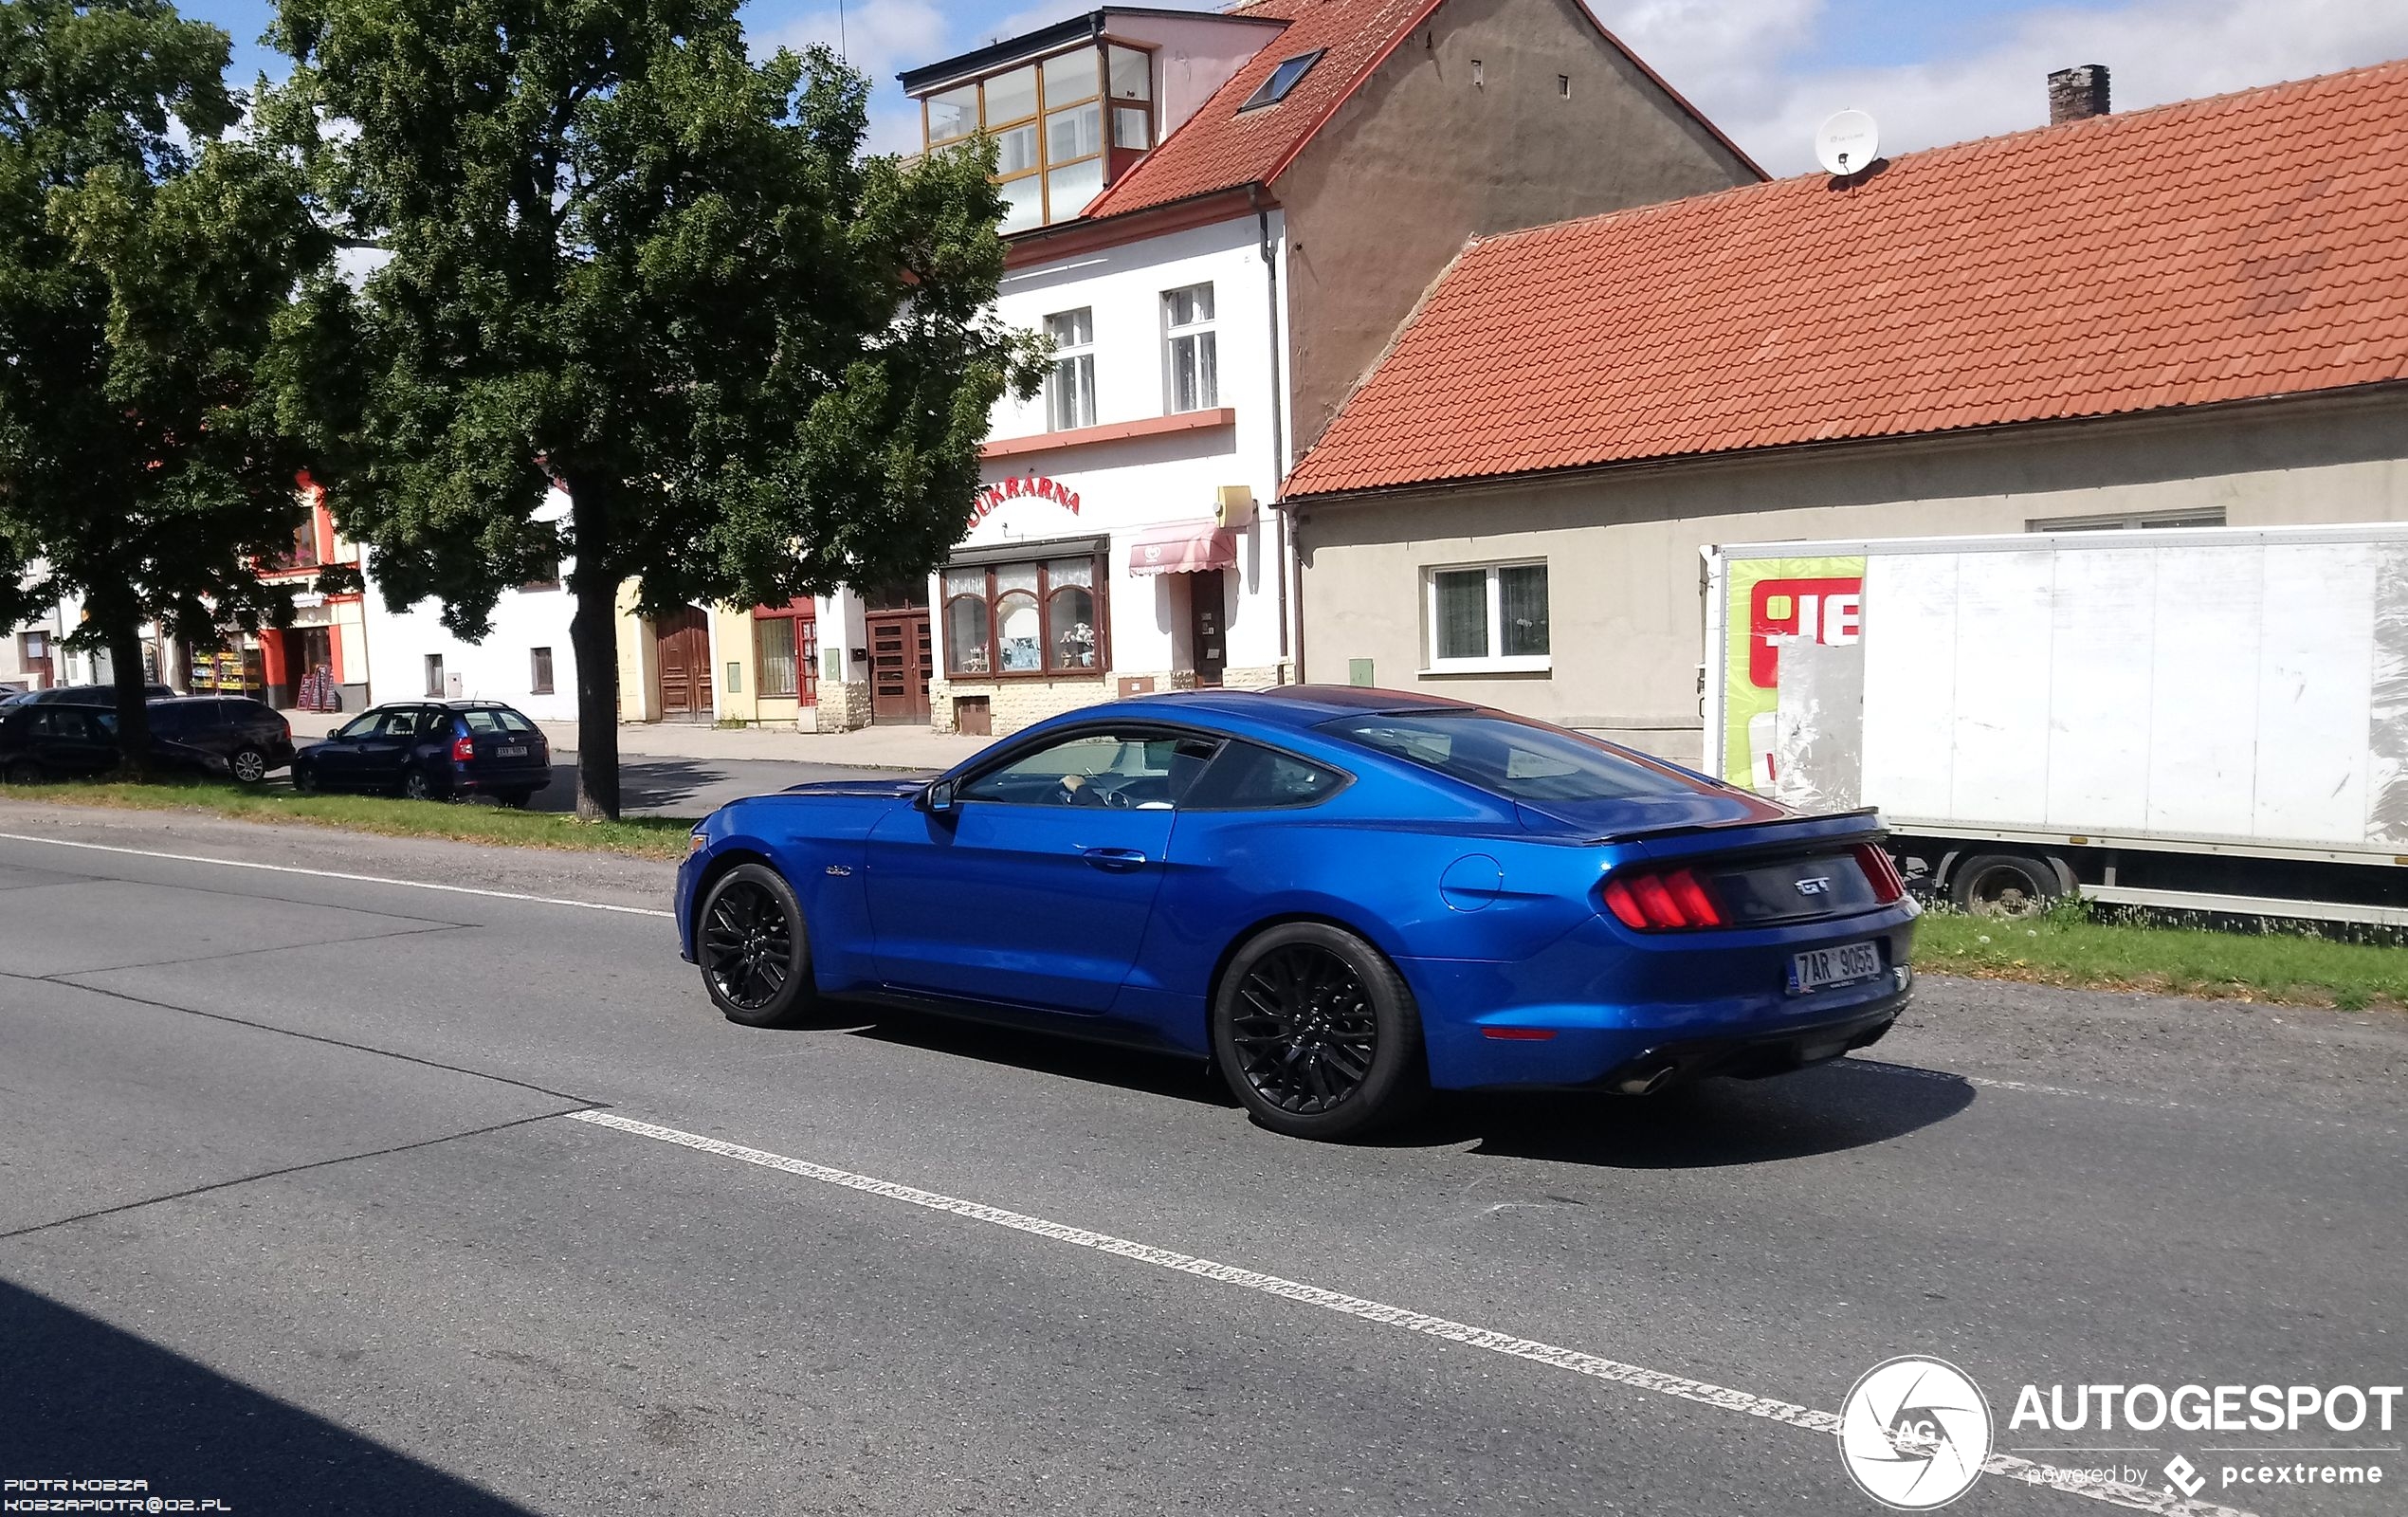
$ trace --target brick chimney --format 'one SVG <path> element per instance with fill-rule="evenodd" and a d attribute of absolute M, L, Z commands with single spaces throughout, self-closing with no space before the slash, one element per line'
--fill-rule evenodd
<path fill-rule="evenodd" d="M 2050 122 L 2053 125 L 2109 114 L 2109 71 L 2105 65 L 2093 64 L 2054 71 L 2048 76 Z"/>

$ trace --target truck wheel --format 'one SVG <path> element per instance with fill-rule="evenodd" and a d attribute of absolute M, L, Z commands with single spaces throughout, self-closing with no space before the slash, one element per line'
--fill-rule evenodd
<path fill-rule="evenodd" d="M 2062 879 L 2052 863 L 2030 855 L 2004 853 L 1975 854 L 1959 862 L 1951 875 L 1948 887 L 1949 900 L 1960 908 L 1976 915 L 2019 918 L 2036 915 L 2066 893 Z"/>

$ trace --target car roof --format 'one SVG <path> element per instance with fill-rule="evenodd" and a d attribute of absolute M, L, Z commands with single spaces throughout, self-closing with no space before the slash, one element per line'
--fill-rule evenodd
<path fill-rule="evenodd" d="M 1170 718 L 1178 713 L 1232 716 L 1270 725 L 1304 728 L 1350 715 L 1482 710 L 1475 704 L 1448 698 L 1364 686 L 1301 685 L 1252 690 L 1196 690 L 1136 697 L 1113 704 L 1116 711 L 1132 715 L 1149 713 Z"/>

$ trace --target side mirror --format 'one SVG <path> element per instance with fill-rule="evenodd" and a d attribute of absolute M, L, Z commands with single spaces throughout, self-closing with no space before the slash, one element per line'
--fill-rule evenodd
<path fill-rule="evenodd" d="M 948 778 L 933 782 L 922 791 L 918 803 L 921 809 L 935 815 L 949 815 L 955 811 L 957 803 L 956 784 Z"/>

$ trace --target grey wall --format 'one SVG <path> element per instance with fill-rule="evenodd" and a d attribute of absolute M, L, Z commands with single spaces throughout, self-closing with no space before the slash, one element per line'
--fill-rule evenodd
<path fill-rule="evenodd" d="M 1451 695 L 1610 734 L 1684 762 L 1697 759 L 1704 616 L 1702 550 L 1706 544 L 2021 532 L 2034 521 L 2145 511 L 2221 510 L 2233 527 L 2408 520 L 2408 389 L 2341 399 L 2290 399 L 2196 415 L 2018 428 L 1958 439 L 1863 443 L 1748 460 L 1602 471 L 1585 477 L 1303 504 L 1300 530 L 1305 679 L 1343 684 L 1352 659 L 1371 658 L 1378 685 Z M 1542 557 L 1549 564 L 1552 670 L 1534 676 L 1424 676 L 1423 571 L 1430 566 Z"/>
<path fill-rule="evenodd" d="M 1743 162 L 1600 35 L 1571 0 L 1446 0 L 1424 27 L 1407 39 L 1317 135 L 1274 186 L 1287 217 L 1294 457 L 1314 442 L 1432 283 L 1471 237 L 1756 182 Z M 1558 76 L 1571 79 L 1570 98 L 1560 93 Z"/>

